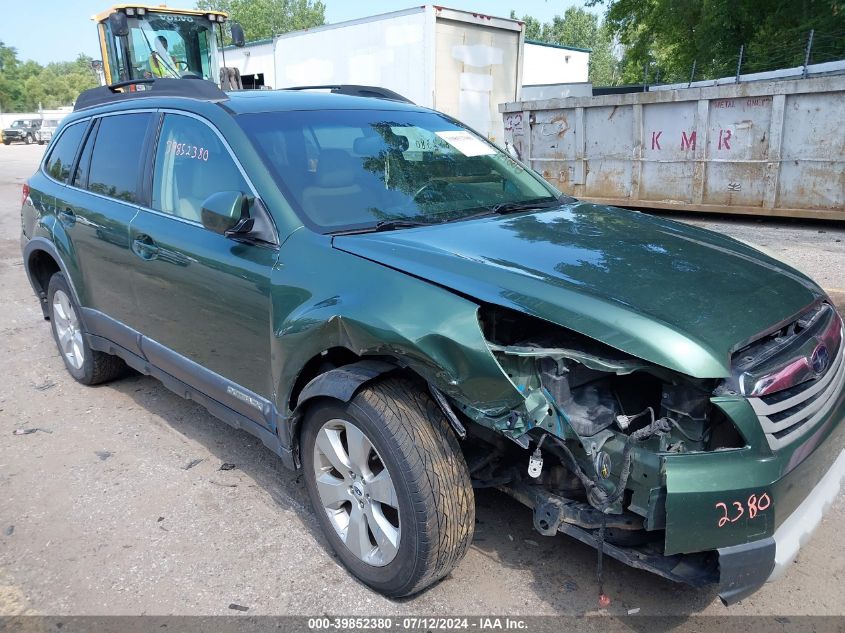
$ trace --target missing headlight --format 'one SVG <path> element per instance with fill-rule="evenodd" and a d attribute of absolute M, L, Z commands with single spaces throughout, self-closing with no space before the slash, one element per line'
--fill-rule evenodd
<path fill-rule="evenodd" d="M 531 404 L 529 429 L 536 426 L 561 438 L 577 439 L 583 444 L 585 439 L 608 433 L 631 435 L 658 419 L 665 420 L 672 431 L 655 435 L 649 442 L 649 447 L 656 452 L 684 452 L 732 448 L 742 444 L 729 420 L 714 414 L 711 399 L 715 381 L 693 379 L 627 355 L 619 350 L 556 325 L 506 308 L 483 306 L 479 313 L 480 323 L 491 350 L 512 382 Z M 713 435 L 719 421 L 718 435 Z"/>

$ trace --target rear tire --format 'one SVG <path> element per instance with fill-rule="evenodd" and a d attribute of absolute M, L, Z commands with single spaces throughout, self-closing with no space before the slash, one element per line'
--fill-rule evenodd
<path fill-rule="evenodd" d="M 321 527 L 338 557 L 357 578 L 377 591 L 394 598 L 415 594 L 447 575 L 463 558 L 473 538 L 475 515 L 474 497 L 468 469 L 456 439 L 440 408 L 417 383 L 404 378 L 387 380 L 364 387 L 348 404 L 326 399 L 310 407 L 302 431 L 301 452 L 306 485 Z M 391 495 L 384 495 L 385 479 L 390 482 Z M 365 527 L 352 529 L 356 515 Z M 383 504 L 376 497 L 392 499 Z M 368 447 L 363 451 L 355 449 L 362 445 Z"/>
<path fill-rule="evenodd" d="M 65 366 L 67 370 L 76 381 L 86 385 L 94 385 L 115 379 L 125 372 L 126 366 L 121 358 L 91 349 L 86 339 L 84 327 L 80 318 L 80 310 L 74 299 L 64 275 L 59 272 L 52 276 L 48 285 L 47 299 L 52 332 Z"/>
<path fill-rule="evenodd" d="M 26 145 L 30 145 L 33 141 L 33 139 L 31 135 L 26 135 L 24 139 L 24 142 Z"/>

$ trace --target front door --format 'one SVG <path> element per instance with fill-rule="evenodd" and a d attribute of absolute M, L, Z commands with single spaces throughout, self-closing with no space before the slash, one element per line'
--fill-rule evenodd
<path fill-rule="evenodd" d="M 229 151 L 215 130 L 206 122 L 187 115 L 164 114 L 155 152 L 150 210 L 140 210 L 130 226 L 130 245 L 136 257 L 133 284 L 138 310 L 132 325 L 150 341 L 142 344 L 149 360 L 166 372 L 258 422 L 265 422 L 267 402 L 272 400 L 270 356 L 272 334 L 269 283 L 271 271 L 277 257 L 277 249 L 271 245 L 236 241 L 204 228 L 200 220 L 201 203 L 214 192 L 235 190 L 254 195 Z"/>

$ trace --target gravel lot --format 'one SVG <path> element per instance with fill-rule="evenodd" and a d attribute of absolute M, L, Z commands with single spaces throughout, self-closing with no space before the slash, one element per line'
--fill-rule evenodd
<path fill-rule="evenodd" d="M 302 483 L 253 438 L 214 419 L 205 410 L 168 392 L 153 379 L 135 375 L 106 386 L 86 389 L 67 375 L 23 270 L 19 243 L 20 185 L 34 170 L 43 147 L 0 146 L 0 355 L 4 359 L 0 395 L 0 614 L 232 614 L 230 603 L 248 606 L 248 614 L 353 614 L 388 615 L 511 614 L 515 615 L 596 613 L 595 551 L 564 536 L 545 538 L 532 531 L 530 513 L 502 495 L 488 491 L 479 492 L 477 536 L 467 558 L 448 579 L 417 597 L 391 602 L 359 584 L 338 565 L 319 532 Z M 605 611 L 614 615 L 638 607 L 641 614 L 806 614 L 845 615 L 845 499 L 840 495 L 818 532 L 783 579 L 736 606 L 725 610 L 711 589 L 698 590 L 676 585 L 605 559 L 606 590 L 613 602 Z M 805 270 L 831 291 L 841 310 L 845 302 L 845 226 L 807 222 L 742 220 L 684 215 L 686 220 L 756 242 Z M 39 432 L 20 436 L 11 434 L 19 427 L 39 427 Z M 218 470 L 223 462 L 236 464 L 235 470 Z"/>

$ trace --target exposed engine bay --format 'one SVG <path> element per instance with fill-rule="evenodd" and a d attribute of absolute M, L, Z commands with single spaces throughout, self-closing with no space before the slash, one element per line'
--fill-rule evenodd
<path fill-rule="evenodd" d="M 474 487 L 496 487 L 534 509 L 534 528 L 542 534 L 568 533 L 635 566 L 646 567 L 672 579 L 698 585 L 712 580 L 713 565 L 704 560 L 693 575 L 681 577 L 673 568 L 679 562 L 662 554 L 666 494 L 661 455 L 732 449 L 746 444 L 732 423 L 710 400 L 718 381 L 694 379 L 651 364 L 538 319 L 497 307 L 484 307 L 479 314 L 487 343 L 516 389 L 525 397 L 525 410 L 492 416 L 461 409 L 476 424 L 468 424 L 467 454 Z"/>

